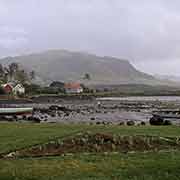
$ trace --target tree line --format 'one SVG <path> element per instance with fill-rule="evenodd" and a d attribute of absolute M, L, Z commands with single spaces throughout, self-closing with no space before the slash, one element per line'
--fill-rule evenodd
<path fill-rule="evenodd" d="M 18 63 L 12 62 L 14 63 L 12 63 L 7 66 L 2 66 L 4 65 L 0 64 L 0 82 L 1 84 L 9 82 L 17 82 L 23 84 L 30 83 L 35 77 L 35 73 L 34 71 L 28 72 L 23 69 Z"/>

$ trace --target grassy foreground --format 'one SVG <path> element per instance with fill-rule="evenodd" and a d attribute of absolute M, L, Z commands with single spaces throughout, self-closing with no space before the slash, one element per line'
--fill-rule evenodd
<path fill-rule="evenodd" d="M 95 125 L 91 126 L 87 125 L 83 125 L 79 124 L 77 125 L 53 124 L 43 124 L 9 123 L 1 123 L 0 126 L 0 153 L 4 153 L 15 150 L 32 146 L 37 144 L 41 144 L 57 138 L 63 138 L 77 134 L 79 132 L 85 132 L 89 131 L 94 132 L 103 132 L 115 134 L 126 135 L 147 135 L 167 137 L 176 137 L 180 136 L 180 127 L 172 126 L 166 126 L 168 127 L 160 126 L 134 126 L 130 127 L 126 126 L 103 126 Z"/>
<path fill-rule="evenodd" d="M 160 153 L 154 154 L 150 153 L 146 154 L 130 154 L 102 155 L 78 155 L 66 157 L 41 158 L 37 159 L 31 159 L 9 160 L 0 160 L 0 179 L 7 180 L 16 179 L 25 180 L 23 179 L 32 180 L 62 180 L 69 180 L 73 179 L 84 180 L 93 180 L 97 179 L 104 180 L 108 179 L 129 180 L 176 180 L 180 180 L 180 174 L 179 170 L 180 166 L 180 153 L 175 153 Z"/>
<path fill-rule="evenodd" d="M 72 156 L 58 157 L 29 158 L 25 159 L 14 159 L 10 160 L 4 159 L 0 159 L 0 179 L 7 180 L 20 179 L 37 180 L 41 179 L 45 180 L 62 179 L 78 179 L 82 180 L 95 179 L 120 179 L 124 180 L 128 179 L 139 180 L 155 180 L 153 179 L 162 180 L 160 179 L 167 180 L 169 179 L 174 180 L 180 180 L 180 152 L 173 152 L 140 153 L 126 154 L 111 154 L 107 155 L 103 154 L 77 154 Z M 124 135 L 148 135 L 168 137 L 180 137 L 180 128 L 175 126 L 161 127 L 144 126 L 138 127 L 116 126 L 98 126 L 76 125 L 43 124 L 26 124 L 0 123 L 0 153 L 4 153 L 23 148 L 29 147 L 33 145 L 47 142 L 52 139 L 60 138 L 64 138 L 80 132 L 90 131 L 93 132 L 105 132 Z"/>

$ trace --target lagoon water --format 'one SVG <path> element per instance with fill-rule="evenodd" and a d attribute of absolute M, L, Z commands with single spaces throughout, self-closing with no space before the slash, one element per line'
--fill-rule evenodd
<path fill-rule="evenodd" d="M 180 96 L 129 96 L 125 97 L 107 97 L 97 98 L 97 100 L 112 101 L 158 101 L 167 102 L 165 101 L 169 102 L 174 101 L 180 102 Z"/>

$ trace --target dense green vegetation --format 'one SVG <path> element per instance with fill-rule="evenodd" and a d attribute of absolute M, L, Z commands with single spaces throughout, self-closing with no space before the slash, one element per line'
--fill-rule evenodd
<path fill-rule="evenodd" d="M 179 170 L 180 166 L 180 152 L 171 150 L 170 152 L 152 152 L 140 153 L 117 154 L 113 153 L 107 154 L 102 153 L 98 154 L 79 154 L 55 157 L 30 158 L 22 159 L 0 159 L 0 179 L 6 180 L 17 179 L 26 179 L 37 180 L 41 179 L 45 180 L 52 179 L 86 179 L 116 179 L 151 180 L 155 179 L 157 180 L 180 179 L 180 174 Z M 156 127 L 154 126 L 135 126 L 131 127 L 125 126 L 101 126 L 95 125 L 91 126 L 79 124 L 80 125 L 50 124 L 33 124 L 11 123 L 0 123 L 0 153 L 4 153 L 38 144 L 44 143 L 57 138 L 63 138 L 74 135 L 80 132 L 86 132 L 88 131 L 96 133 L 98 132 L 125 135 L 146 135 L 168 137 L 180 137 L 180 128 L 176 126 L 163 127 L 161 126 Z"/>

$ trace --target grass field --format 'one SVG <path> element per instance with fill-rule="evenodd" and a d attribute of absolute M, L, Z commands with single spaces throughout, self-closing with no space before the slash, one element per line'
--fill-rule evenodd
<path fill-rule="evenodd" d="M 137 152 L 125 154 L 117 153 L 119 154 L 77 154 L 65 156 L 33 158 L 15 159 L 0 159 L 0 179 L 4 180 L 19 179 L 39 180 L 40 179 L 46 180 L 61 179 L 88 179 L 120 179 L 124 180 L 128 179 L 139 180 L 155 180 L 153 179 L 162 180 L 160 179 L 167 180 L 169 179 L 174 180 L 180 180 L 180 151 L 175 151 L 165 152 L 151 152 L 145 153 L 141 152 Z M 99 126 L 77 125 L 40 124 L 0 123 L 0 153 L 7 153 L 19 149 L 33 146 L 33 145 L 45 143 L 56 138 L 63 138 L 77 134 L 79 132 L 83 132 L 90 131 L 95 133 L 98 132 L 125 135 L 147 135 L 167 137 L 180 137 L 180 127 L 170 126 L 164 127 L 142 126 L 135 126 L 131 127 L 125 126 Z"/>

